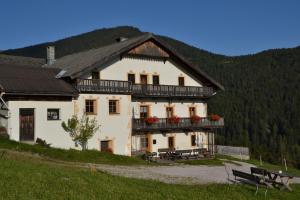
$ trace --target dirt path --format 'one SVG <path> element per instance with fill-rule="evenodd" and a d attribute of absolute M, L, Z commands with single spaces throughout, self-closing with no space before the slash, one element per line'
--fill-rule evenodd
<path fill-rule="evenodd" d="M 251 166 L 255 166 L 250 164 L 242 162 L 236 162 L 240 165 L 229 163 L 225 163 L 225 166 L 206 166 L 202 165 L 197 166 L 193 165 L 181 165 L 183 164 L 172 166 L 153 166 L 149 167 L 145 166 L 117 166 L 94 164 L 88 165 L 97 169 L 98 170 L 106 172 L 110 174 L 134 178 L 158 180 L 162 182 L 169 183 L 194 184 L 219 183 L 229 183 L 227 171 L 231 174 L 231 170 L 234 169 L 245 171 L 249 171 Z M 231 180 L 234 178 L 230 175 Z"/>

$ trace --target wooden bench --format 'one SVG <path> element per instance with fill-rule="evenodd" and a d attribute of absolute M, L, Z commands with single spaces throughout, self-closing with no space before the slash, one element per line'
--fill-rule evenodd
<path fill-rule="evenodd" d="M 242 178 L 238 181 L 254 185 L 256 186 L 256 190 L 255 195 L 257 195 L 258 191 L 260 185 L 266 187 L 265 193 L 265 197 L 267 194 L 268 188 L 272 186 L 271 185 L 265 181 L 260 177 L 255 175 L 240 171 L 236 170 L 232 170 L 233 176 L 235 177 L 235 181 L 237 184 L 237 177 Z"/>

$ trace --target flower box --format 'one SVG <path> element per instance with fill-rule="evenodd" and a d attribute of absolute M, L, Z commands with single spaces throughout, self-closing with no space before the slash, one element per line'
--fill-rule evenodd
<path fill-rule="evenodd" d="M 173 116 L 173 117 L 168 118 L 168 122 L 172 124 L 178 124 L 181 120 L 181 118 L 177 116 Z"/>
<path fill-rule="evenodd" d="M 201 117 L 197 115 L 194 115 L 193 117 L 192 115 L 190 119 L 192 123 L 199 123 L 201 121 Z"/>
<path fill-rule="evenodd" d="M 145 119 L 145 122 L 148 124 L 154 124 L 158 122 L 160 120 L 156 117 L 149 117 Z"/>
<path fill-rule="evenodd" d="M 211 114 L 209 118 L 210 118 L 211 121 L 219 121 L 221 117 L 219 115 L 215 114 Z"/>

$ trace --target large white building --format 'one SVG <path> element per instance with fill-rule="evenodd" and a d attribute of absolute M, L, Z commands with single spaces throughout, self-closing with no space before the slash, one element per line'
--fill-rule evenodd
<path fill-rule="evenodd" d="M 211 119 L 207 112 L 207 99 L 213 97 L 222 86 L 198 68 L 189 63 L 173 49 L 152 34 L 147 33 L 138 37 L 127 39 L 123 38 L 113 44 L 99 48 L 73 54 L 54 60 L 54 47 L 47 47 L 47 64 L 40 66 L 17 66 L 0 63 L 0 125 L 5 127 L 11 140 L 33 142 L 39 137 L 54 147 L 65 148 L 77 148 L 69 136 L 62 128 L 61 123 L 76 115 L 80 117 L 84 114 L 97 120 L 100 126 L 99 130 L 88 143 L 88 148 L 104 151 L 111 150 L 116 154 L 127 155 L 143 151 L 156 152 L 162 148 L 188 149 L 207 148 L 214 143 L 213 130 L 224 125 L 223 119 Z"/>

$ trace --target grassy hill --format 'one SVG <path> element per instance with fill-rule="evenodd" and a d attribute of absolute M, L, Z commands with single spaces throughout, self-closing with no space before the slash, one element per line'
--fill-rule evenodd
<path fill-rule="evenodd" d="M 122 158 L 114 155 L 107 155 L 97 152 L 97 155 L 92 152 L 88 151 L 82 156 L 76 154 L 83 152 L 79 152 L 64 150 L 61 152 L 56 149 L 46 148 L 36 145 L 21 144 L 0 139 L 0 199 L 10 200 L 11 199 L 58 199 L 111 199 L 181 199 L 205 199 L 210 200 L 235 199 L 239 200 L 258 199 L 265 199 L 264 194 L 264 189 L 260 189 L 258 195 L 254 196 L 255 186 L 245 185 L 213 184 L 203 185 L 191 185 L 167 184 L 156 181 L 128 178 L 110 175 L 99 171 L 80 167 L 80 165 L 64 162 L 59 162 L 59 160 L 64 161 L 94 162 L 110 164 L 140 164 L 140 163 L 123 156 L 125 160 L 119 159 Z M 300 194 L 300 185 L 292 184 L 294 192 L 281 191 L 277 189 L 271 189 L 268 193 L 267 199 L 298 199 Z M 107 157 L 110 157 L 112 163 L 107 163 Z M 12 153 L 11 150 L 20 153 Z M 92 158 L 97 156 L 99 159 Z M 31 156 L 28 152 L 32 152 Z"/>
<path fill-rule="evenodd" d="M 224 116 L 226 125 L 224 131 L 218 131 L 217 138 L 217 143 L 221 144 L 250 146 L 252 155 L 257 158 L 261 155 L 263 159 L 276 163 L 281 162 L 282 158 L 286 158 L 290 164 L 300 167 L 300 92 L 300 47 L 285 49 L 277 49 L 265 51 L 257 54 L 244 56 L 231 57 L 215 54 L 202 50 L 165 36 L 159 36 L 175 48 L 184 56 L 209 74 L 225 86 L 225 92 L 221 92 L 209 102 L 209 111 Z M 56 45 L 57 58 L 72 53 L 109 44 L 115 42 L 115 39 L 121 36 L 130 38 L 142 34 L 139 29 L 132 27 L 117 27 L 108 29 L 101 29 L 57 41 L 32 46 L 19 49 L 9 50 L 1 52 L 5 54 L 27 56 L 39 58 L 45 58 L 45 47 L 49 45 Z"/>

